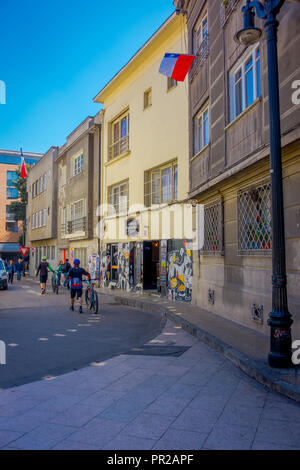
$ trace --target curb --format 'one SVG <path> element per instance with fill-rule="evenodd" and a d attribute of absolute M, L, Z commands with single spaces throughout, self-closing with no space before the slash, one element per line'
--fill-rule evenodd
<path fill-rule="evenodd" d="M 280 379 L 267 367 L 248 357 L 244 354 L 221 340 L 184 319 L 166 309 L 162 306 L 154 303 L 141 300 L 117 296 L 112 295 L 117 303 L 128 306 L 142 309 L 148 311 L 156 309 L 163 313 L 166 318 L 181 326 L 188 333 L 197 338 L 210 347 L 221 353 L 237 367 L 249 376 L 261 384 L 267 387 L 271 390 L 281 394 L 295 401 L 300 403 L 300 387 L 286 382 Z"/>

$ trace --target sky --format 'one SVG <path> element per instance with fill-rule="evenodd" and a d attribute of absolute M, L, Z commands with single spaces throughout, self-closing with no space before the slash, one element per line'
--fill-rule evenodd
<path fill-rule="evenodd" d="M 117 0 L 113 1 L 95 0 L 16 0 L 12 1 L 0 0 L 0 81 L 4 81 L 6 86 L 6 104 L 0 104 L 0 149 L 18 150 L 22 145 L 23 151 L 44 153 L 53 145 L 64 145 L 67 136 L 88 116 L 97 114 L 101 105 L 93 103 L 93 99 L 106 84 L 126 63 L 172 13 L 174 9 L 172 0 L 160 0 L 154 3 L 147 0 Z"/>

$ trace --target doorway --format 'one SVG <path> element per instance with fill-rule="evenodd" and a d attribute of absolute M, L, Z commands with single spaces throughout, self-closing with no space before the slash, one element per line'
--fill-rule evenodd
<path fill-rule="evenodd" d="M 144 290 L 157 290 L 157 283 L 159 275 L 160 258 L 159 253 L 159 245 L 160 245 L 159 241 L 145 241 L 143 249 L 143 286 Z"/>

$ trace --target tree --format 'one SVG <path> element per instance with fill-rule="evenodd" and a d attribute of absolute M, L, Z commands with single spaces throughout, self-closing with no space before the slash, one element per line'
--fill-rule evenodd
<path fill-rule="evenodd" d="M 19 168 L 16 172 L 17 176 L 17 180 L 12 182 L 18 191 L 19 200 L 11 203 L 9 207 L 9 212 L 14 215 L 14 219 L 17 221 L 22 221 L 23 229 L 23 234 L 24 235 L 20 236 L 19 243 L 22 237 L 23 240 L 21 244 L 25 243 L 26 207 L 28 201 L 27 184 L 27 178 L 22 178 L 20 170 Z M 29 165 L 26 164 L 27 174 L 29 170 Z"/>

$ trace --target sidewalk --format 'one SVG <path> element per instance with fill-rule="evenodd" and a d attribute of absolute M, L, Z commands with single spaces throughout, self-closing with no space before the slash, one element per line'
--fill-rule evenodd
<path fill-rule="evenodd" d="M 219 353 L 184 331 L 175 323 L 168 320 L 162 332 L 140 348 L 136 348 L 106 361 L 92 363 L 88 367 L 59 376 L 0 391 L 0 449 L 111 450 L 166 450 L 235 449 L 300 450 L 300 406 L 292 401 L 275 393 L 248 377 Z"/>
<path fill-rule="evenodd" d="M 186 331 L 221 353 L 238 367 L 251 377 L 272 390 L 282 394 L 300 403 L 300 367 L 282 370 L 270 368 L 267 362 L 269 347 L 269 337 L 226 319 L 203 310 L 190 304 L 181 302 L 173 302 L 154 294 L 129 293 L 115 289 L 98 289 L 98 292 L 108 293 L 117 301 L 122 304 L 147 310 L 159 309 L 166 317 L 179 325 Z"/>

